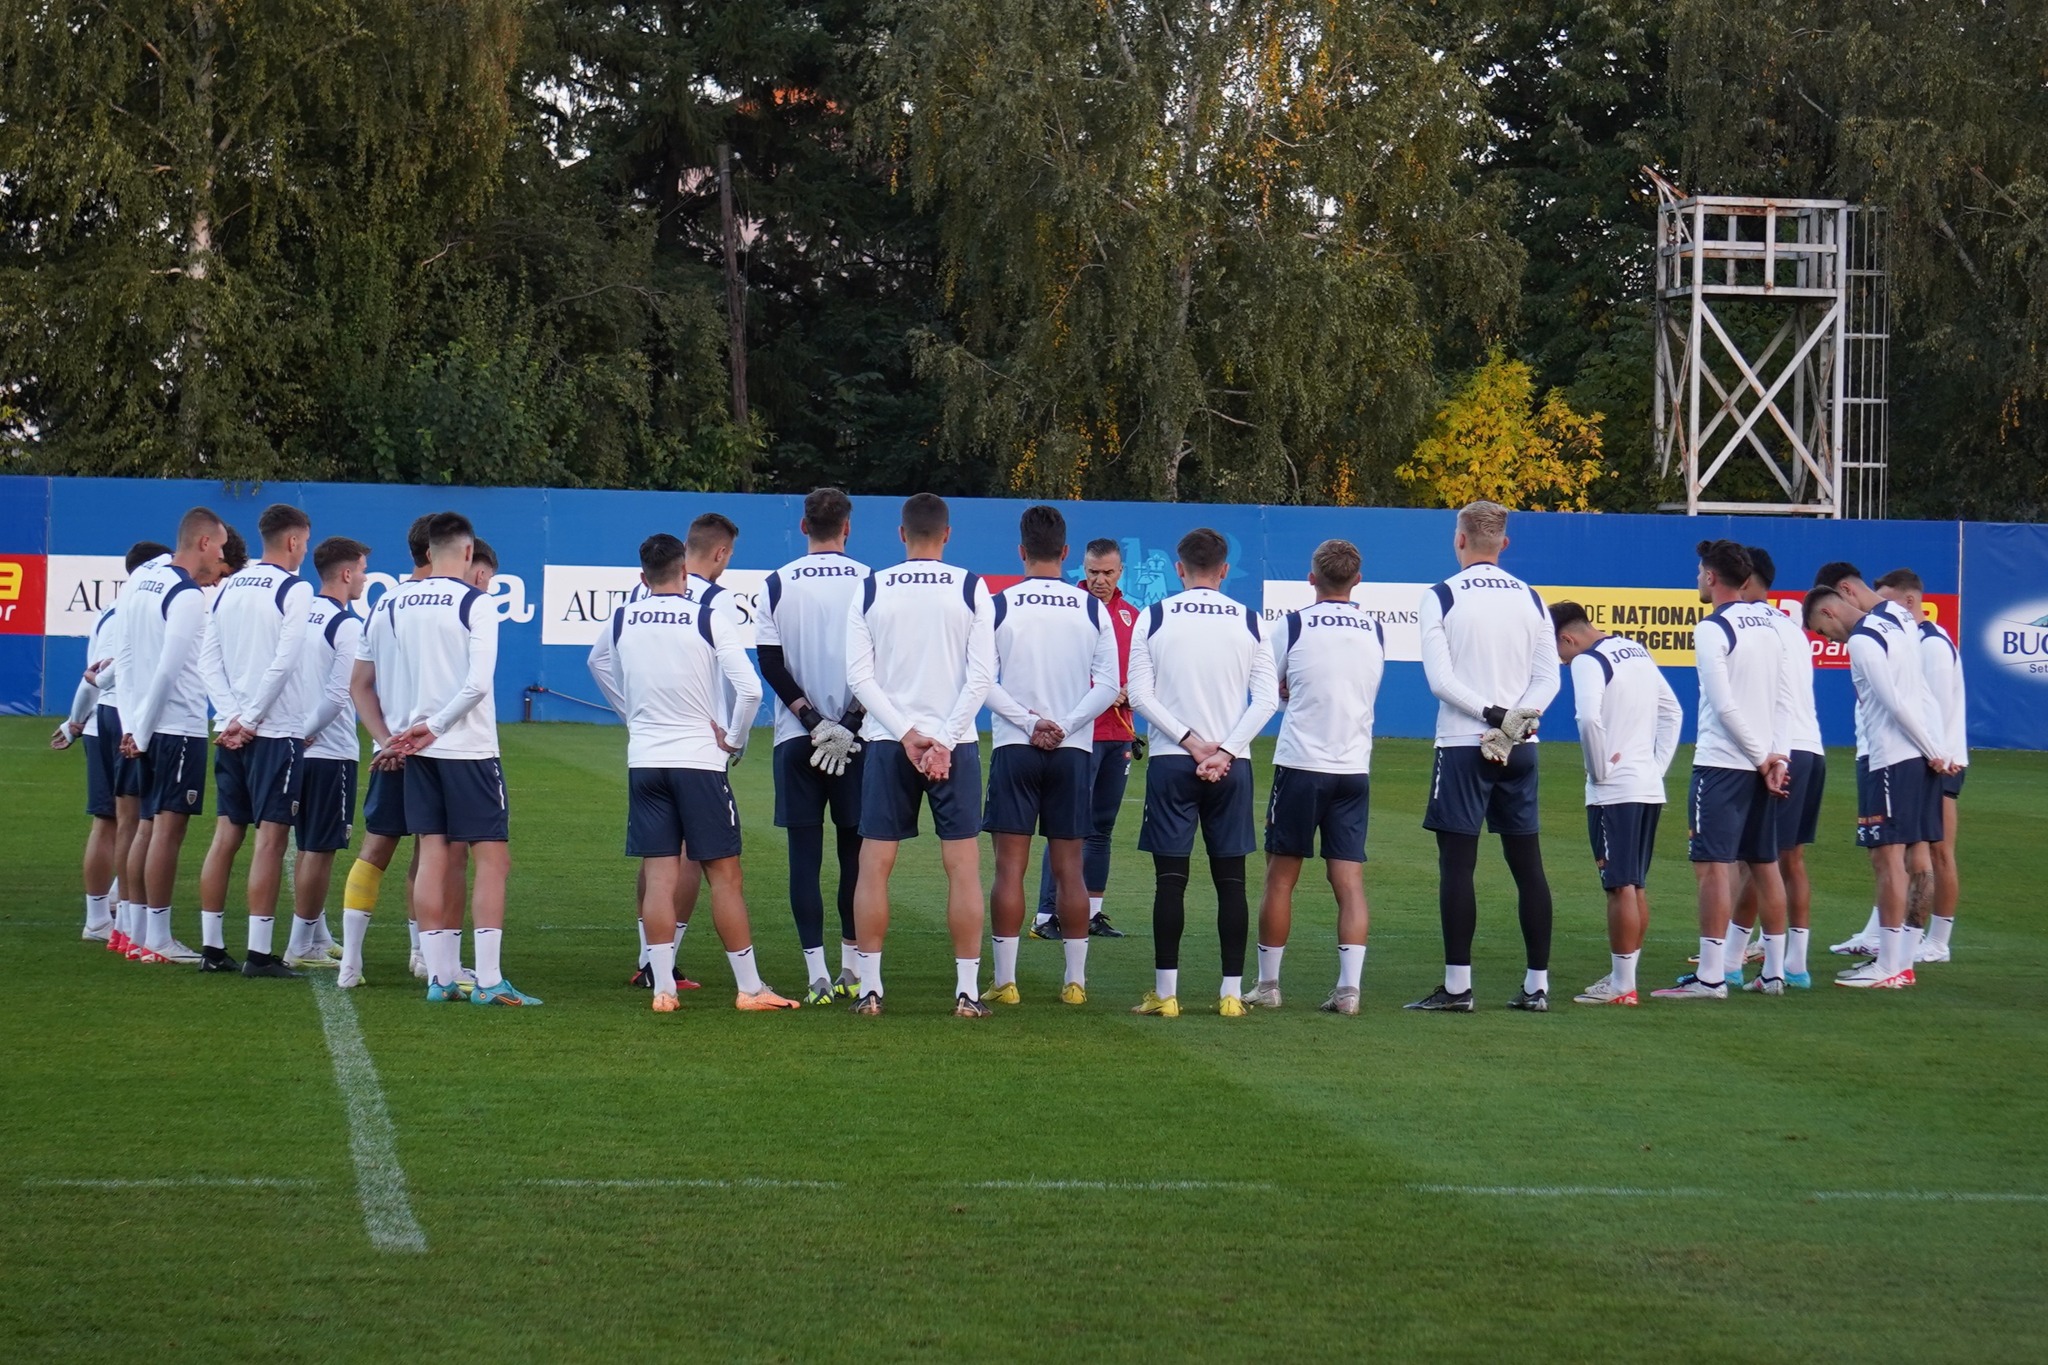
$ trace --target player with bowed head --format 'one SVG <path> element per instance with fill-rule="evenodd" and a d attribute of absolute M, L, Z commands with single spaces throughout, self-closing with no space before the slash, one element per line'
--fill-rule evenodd
<path fill-rule="evenodd" d="M 899 532 L 907 557 L 900 565 L 870 571 L 847 619 L 847 682 L 866 712 L 860 735 L 866 751 L 861 798 L 861 857 L 855 903 L 859 991 L 851 1010 L 866 1017 L 883 1013 L 882 955 L 890 918 L 890 880 L 902 840 L 917 837 L 920 805 L 930 805 L 947 881 L 947 921 L 956 967 L 955 1016 L 975 1019 L 990 1014 L 979 992 L 980 943 L 983 924 L 979 871 L 980 781 L 976 718 L 995 676 L 992 596 L 980 576 L 940 559 L 950 538 L 950 509 L 938 495 L 920 492 L 904 502 Z"/>

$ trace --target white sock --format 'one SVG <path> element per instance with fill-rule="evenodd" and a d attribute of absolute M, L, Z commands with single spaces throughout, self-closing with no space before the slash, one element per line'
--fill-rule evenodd
<path fill-rule="evenodd" d="M 171 943 L 171 906 L 149 908 L 146 946 L 153 950 L 161 949 Z"/>
<path fill-rule="evenodd" d="M 1053 913 L 1040 911 L 1034 914 L 1034 925 L 1041 927 L 1051 924 L 1055 917 Z"/>
<path fill-rule="evenodd" d="M 1724 976 L 1739 973 L 1745 965 L 1750 931 L 1739 924 L 1731 924 L 1724 940 L 1722 963 Z"/>
<path fill-rule="evenodd" d="M 358 910 L 343 909 L 343 968 L 359 973 L 362 969 L 365 938 L 372 917 L 370 912 Z"/>
<path fill-rule="evenodd" d="M 497 986 L 504 980 L 501 968 L 502 929 L 479 927 L 473 931 L 472 939 L 475 967 L 478 986 L 486 988 Z M 456 940 L 459 946 L 459 934 Z"/>
<path fill-rule="evenodd" d="M 410 951 L 416 955 L 421 953 L 422 935 L 416 920 L 409 918 L 407 923 L 410 947 Z"/>
<path fill-rule="evenodd" d="M 1786 935 L 1763 935 L 1764 959 L 1762 966 L 1762 975 L 1768 978 L 1783 979 L 1785 968 Z"/>
<path fill-rule="evenodd" d="M 1242 976 L 1226 976 L 1221 979 L 1219 990 L 1219 999 L 1231 997 L 1242 997 L 1243 992 L 1242 981 Z"/>
<path fill-rule="evenodd" d="M 271 954 L 274 938 L 274 916 L 257 916 L 252 914 L 248 919 L 247 938 L 247 951 L 252 953 Z"/>
<path fill-rule="evenodd" d="M 737 952 L 726 952 L 734 976 L 737 990 L 742 994 L 757 994 L 765 990 L 765 985 L 758 972 L 753 948 L 750 946 Z"/>
<path fill-rule="evenodd" d="M 1015 984 L 1019 942 L 1019 937 L 994 936 L 992 940 L 994 971 L 994 986 Z"/>
<path fill-rule="evenodd" d="M 1260 984 L 1279 982 L 1285 945 L 1273 947 L 1260 943 L 1256 947 L 1258 971 L 1258 979 Z"/>
<path fill-rule="evenodd" d="M 285 957 L 293 959 L 311 955 L 314 930 L 313 922 L 293 915 L 291 918 Z"/>
<path fill-rule="evenodd" d="M 672 944 L 648 945 L 645 951 L 645 964 L 652 972 L 652 989 L 657 993 L 677 994 L 677 985 L 675 974 L 675 951 Z"/>
<path fill-rule="evenodd" d="M 202 911 L 202 946 L 209 948 L 225 950 L 224 923 L 224 911 Z"/>
<path fill-rule="evenodd" d="M 644 923 L 636 918 L 636 932 L 638 940 L 638 967 L 645 968 L 650 964 L 649 946 Z"/>
<path fill-rule="evenodd" d="M 1177 969 L 1155 969 L 1155 994 L 1161 1001 L 1174 998 L 1177 994 L 1177 981 L 1178 973 Z"/>
<path fill-rule="evenodd" d="M 1362 989 L 1362 973 L 1366 962 L 1367 947 L 1363 944 L 1348 944 L 1340 943 L 1338 947 L 1339 969 L 1338 987 L 1346 989 Z"/>
<path fill-rule="evenodd" d="M 1927 933 L 1927 940 L 1938 947 L 1947 947 L 1950 943 L 1954 925 L 1954 918 L 1935 915 L 1930 918 Z"/>
<path fill-rule="evenodd" d="M 132 904 L 125 900 L 116 899 L 114 906 L 114 928 L 116 932 L 125 935 L 129 935 L 132 921 Z"/>
<path fill-rule="evenodd" d="M 1882 929 L 1878 907 L 1873 904 L 1867 924 L 1858 936 L 1873 941 L 1877 940 L 1880 936 Z"/>
<path fill-rule="evenodd" d="M 1807 956 L 1811 930 L 1803 928 L 1788 928 L 1785 969 L 1788 974 L 1806 974 L 1808 970 Z"/>
<path fill-rule="evenodd" d="M 980 962 L 979 957 L 969 958 L 956 958 L 956 994 L 976 1000 L 980 999 L 978 981 Z"/>
<path fill-rule="evenodd" d="M 108 897 L 110 905 L 117 907 L 124 898 L 121 878 L 117 875 L 111 882 Z"/>
<path fill-rule="evenodd" d="M 678 922 L 672 941 L 672 947 L 679 950 L 687 931 L 688 925 L 686 921 Z"/>
<path fill-rule="evenodd" d="M 1911 965 L 1905 928 L 1901 926 L 1896 928 L 1882 927 L 1879 932 L 1880 939 L 1878 965 L 1879 974 L 1886 977 L 1897 974 Z"/>
<path fill-rule="evenodd" d="M 806 983 L 829 979 L 825 949 L 821 946 L 816 948 L 806 948 L 802 950 L 805 965 Z"/>
<path fill-rule="evenodd" d="M 880 951 L 871 954 L 855 950 L 854 965 L 858 983 L 857 989 L 862 994 L 873 993 L 880 997 L 885 994 L 882 975 L 882 955 Z"/>
<path fill-rule="evenodd" d="M 1100 896 L 1089 896 L 1089 910 L 1091 922 L 1094 917 L 1102 912 L 1104 897 Z"/>
<path fill-rule="evenodd" d="M 1088 938 L 1062 940 L 1065 963 L 1065 983 L 1085 985 L 1087 956 L 1089 947 Z"/>
<path fill-rule="evenodd" d="M 1444 988 L 1448 994 L 1458 995 L 1471 990 L 1471 968 L 1470 964 L 1460 965 L 1445 964 Z"/>
<path fill-rule="evenodd" d="M 858 951 L 854 943 L 842 941 L 840 948 L 841 973 L 852 973 L 858 981 Z"/>
<path fill-rule="evenodd" d="M 1632 952 L 1611 954 L 1611 979 L 1616 988 L 1624 993 L 1636 989 L 1636 976 L 1640 950 Z"/>
<path fill-rule="evenodd" d="M 86 927 L 90 930 L 97 931 L 109 928 L 112 920 L 112 914 L 110 896 L 104 895 L 96 896 L 89 894 L 85 897 L 86 903 Z"/>
<path fill-rule="evenodd" d="M 312 945 L 316 948 L 323 949 L 333 946 L 334 942 L 327 918 L 327 913 L 323 906 L 313 921 Z"/>
<path fill-rule="evenodd" d="M 1524 994 L 1534 995 L 1539 992 L 1547 993 L 1549 984 L 1547 969 L 1525 969 Z"/>
<path fill-rule="evenodd" d="M 460 932 L 452 930 L 426 930 L 421 933 L 421 951 L 428 973 L 430 982 L 438 983 L 445 987 L 456 984 L 459 967 L 459 946 Z"/>
<path fill-rule="evenodd" d="M 1702 936 L 1699 941 L 1699 955 L 1695 977 L 1705 985 L 1719 985 L 1725 982 L 1724 960 L 1726 939 L 1719 937 Z"/>

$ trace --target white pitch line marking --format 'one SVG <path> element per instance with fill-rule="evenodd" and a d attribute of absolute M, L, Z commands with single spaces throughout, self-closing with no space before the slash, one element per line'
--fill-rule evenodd
<path fill-rule="evenodd" d="M 315 980 L 313 991 L 349 1124 L 349 1142 L 366 1229 L 372 1245 L 380 1250 L 417 1253 L 426 1251 L 426 1235 L 411 1210 L 404 1173 L 397 1156 L 394 1130 L 373 1061 L 364 1041 L 353 1004 L 331 981 Z"/>
<path fill-rule="evenodd" d="M 1598 1187 L 1592 1186 L 1477 1186 L 1438 1184 L 1417 1184 L 1410 1187 L 1418 1192 L 1493 1197 L 1565 1198 L 1591 1197 L 1652 1199 L 1671 1198 L 1703 1198 L 1722 1197 L 1720 1191 L 1695 1188 Z"/>
<path fill-rule="evenodd" d="M 756 1177 L 728 1178 L 575 1179 L 571 1178 L 537 1179 L 525 1182 L 532 1186 L 554 1188 L 608 1189 L 690 1188 L 723 1189 L 731 1188 L 756 1189 L 842 1189 L 842 1182 L 829 1180 L 790 1180 Z"/>
<path fill-rule="evenodd" d="M 968 1183 L 967 1188 L 1002 1190 L 1114 1192 L 1157 1192 L 1213 1190 L 1242 1191 L 1261 1191 L 1273 1189 L 1272 1184 L 1265 1182 L 1186 1180 L 1127 1181 L 1055 1179 L 1026 1179 L 1022 1180 L 991 1180 Z"/>
<path fill-rule="evenodd" d="M 1998 1203 L 2048 1203 L 2048 1194 L 2020 1192 L 1880 1191 L 1816 1191 L 1811 1197 L 1820 1201 L 1888 1201 Z"/>
<path fill-rule="evenodd" d="M 267 1189 L 302 1188 L 317 1186 L 320 1182 L 314 1179 L 244 1177 L 214 1177 L 194 1176 L 122 1179 L 116 1178 L 32 1178 L 22 1181 L 24 1188 L 60 1188 L 109 1191 L 130 1190 L 196 1188 L 234 1188 Z"/>

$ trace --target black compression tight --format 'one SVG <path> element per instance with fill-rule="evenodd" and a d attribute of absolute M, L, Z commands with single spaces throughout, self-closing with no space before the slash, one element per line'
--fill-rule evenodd
<path fill-rule="evenodd" d="M 1477 916 L 1474 880 L 1480 836 L 1439 832 L 1440 910 L 1447 965 L 1469 966 Z M 1533 970 L 1548 970 L 1552 934 L 1553 904 L 1541 858 L 1539 835 L 1502 835 L 1503 854 L 1517 886 L 1519 921 L 1525 945 L 1526 965 Z"/>
<path fill-rule="evenodd" d="M 1223 976 L 1243 976 L 1249 933 L 1249 911 L 1246 881 L 1246 858 L 1242 856 L 1209 859 L 1211 877 L 1217 893 L 1217 917 Z M 1179 949 L 1185 926 L 1185 897 L 1190 875 L 1190 858 L 1155 854 L 1155 889 L 1153 915 L 1156 969 L 1171 970 L 1179 968 Z"/>
<path fill-rule="evenodd" d="M 824 904 L 821 881 L 824 847 L 824 826 L 804 826 L 788 828 L 789 882 L 790 903 L 801 946 L 807 950 L 824 946 Z M 837 906 L 844 941 L 854 940 L 853 900 L 858 871 L 861 839 L 856 829 L 840 828 L 836 829 L 839 870 Z"/>

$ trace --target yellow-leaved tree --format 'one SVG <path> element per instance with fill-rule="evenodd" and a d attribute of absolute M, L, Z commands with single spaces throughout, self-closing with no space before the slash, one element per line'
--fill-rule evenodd
<path fill-rule="evenodd" d="M 1484 364 L 1467 377 L 1436 415 L 1433 431 L 1395 472 L 1430 505 L 1458 507 L 1483 498 L 1514 509 L 1589 510 L 1589 489 L 1602 474 L 1601 413 L 1581 414 L 1572 409 L 1561 390 L 1553 388 L 1536 403 L 1532 370 L 1520 360 L 1510 360 L 1496 344 Z"/>

